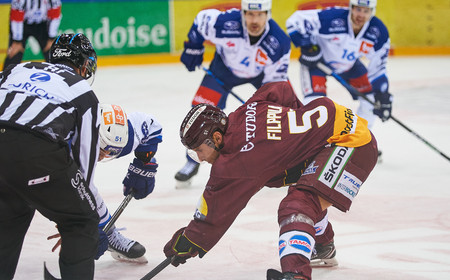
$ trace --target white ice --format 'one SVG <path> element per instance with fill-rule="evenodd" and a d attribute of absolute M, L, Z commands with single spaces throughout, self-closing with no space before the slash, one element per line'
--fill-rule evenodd
<path fill-rule="evenodd" d="M 373 130 L 383 154 L 383 162 L 378 164 L 362 188 L 348 213 L 342 213 L 336 209 L 330 209 L 330 219 L 336 232 L 335 241 L 339 266 L 313 270 L 313 279 L 369 279 L 397 280 L 402 279 L 450 279 L 450 162 L 411 133 L 392 120 L 384 123 L 378 120 Z M 96 279 L 140 279 L 166 258 L 161 250 L 175 231 L 189 223 L 211 168 L 203 164 L 190 189 L 176 190 L 174 175 L 185 163 L 185 152 L 179 140 L 178 130 L 181 122 L 190 107 L 190 102 L 204 74 L 201 70 L 191 73 L 181 63 L 143 66 L 100 67 L 93 87 L 101 102 L 121 105 L 128 111 L 140 111 L 154 114 L 163 125 L 164 140 L 157 154 L 159 165 L 156 187 L 153 193 L 144 200 L 132 200 L 117 222 L 117 227 L 127 227 L 123 234 L 142 243 L 147 249 L 148 264 L 142 265 L 117 262 L 107 252 L 96 264 Z M 264 189 L 253 198 L 218 244 L 203 259 L 195 258 L 178 267 L 168 266 L 153 279 L 185 280 L 220 279 L 244 280 L 264 279 L 267 268 L 279 269 L 277 208 L 287 191 L 283 189 Z M 393 113 L 395 117 L 445 154 L 450 156 L 450 57 L 391 57 L 388 67 L 391 91 L 395 96 Z M 60 276 L 57 262 L 58 254 L 50 252 L 54 242 L 45 239 L 56 232 L 54 224 L 37 213 L 26 236 L 15 279 L 43 279 L 43 261 L 55 276 Z M 121 184 L 132 155 L 115 161 L 99 164 L 95 179 L 112 214 L 123 198 Z M 329 77 L 329 97 L 356 110 L 357 105 L 341 85 Z M 298 94 L 300 86 L 298 62 L 293 60 L 289 72 L 291 81 Z M 240 86 L 233 91 L 245 99 L 255 91 L 249 86 Z M 230 95 L 226 111 L 230 112 L 240 104 Z"/>

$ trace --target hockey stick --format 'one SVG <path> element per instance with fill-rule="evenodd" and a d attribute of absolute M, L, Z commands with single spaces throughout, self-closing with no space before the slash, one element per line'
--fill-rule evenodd
<path fill-rule="evenodd" d="M 133 192 L 131 191 L 123 200 L 119 206 L 111 217 L 110 221 L 107 224 L 103 230 L 106 234 L 108 232 L 115 223 L 133 197 Z M 48 270 L 44 261 L 44 280 L 61 280 L 61 279 L 54 277 Z"/>
<path fill-rule="evenodd" d="M 121 215 L 125 208 L 133 197 L 133 192 L 131 191 L 123 200 L 112 216 L 110 220 L 107 224 L 103 230 L 106 234 L 109 231 L 119 217 Z"/>
<path fill-rule="evenodd" d="M 317 65 L 318 68 L 326 74 L 332 76 L 340 83 L 353 95 L 358 96 L 362 98 L 371 104 L 375 106 L 375 103 L 369 99 L 363 94 L 361 93 L 356 89 L 344 80 L 343 78 L 333 71 L 333 69 L 323 63 L 319 62 Z M 391 115 L 390 119 L 391 119 L 397 123 L 413 135 L 415 136 L 446 159 L 450 161 L 450 157 L 445 154 L 418 134 L 404 124 L 396 118 L 395 117 Z"/>
<path fill-rule="evenodd" d="M 155 276 L 165 268 L 172 262 L 172 258 L 170 257 L 168 257 L 158 265 L 152 270 L 139 280 L 149 280 L 153 278 Z"/>
<path fill-rule="evenodd" d="M 205 67 L 203 67 L 203 69 L 206 73 L 212 77 L 222 86 L 224 86 L 224 82 L 223 82 L 216 77 L 210 70 Z M 229 93 L 230 93 L 243 104 L 246 102 L 242 99 L 236 94 L 232 91 L 230 89 Z"/>

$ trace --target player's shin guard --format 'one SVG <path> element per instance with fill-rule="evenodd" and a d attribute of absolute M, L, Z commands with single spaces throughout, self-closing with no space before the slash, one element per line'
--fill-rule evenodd
<path fill-rule="evenodd" d="M 311 277 L 311 272 L 310 261 L 313 249 L 315 245 L 314 232 L 313 224 L 308 222 L 296 222 L 290 223 L 290 220 L 312 220 L 302 214 L 299 214 L 295 217 L 289 217 L 286 224 L 280 226 L 279 252 L 281 267 L 283 272 L 289 272 L 298 273 L 310 279 Z"/>
<path fill-rule="evenodd" d="M 300 274 L 310 280 L 311 274 L 310 259 L 315 245 L 315 236 L 316 232 L 314 226 L 317 222 L 318 218 L 322 212 L 322 209 L 317 195 L 309 192 L 291 187 L 287 195 L 280 204 L 279 211 L 280 238 L 279 245 L 279 253 L 282 272 L 290 272 Z"/>

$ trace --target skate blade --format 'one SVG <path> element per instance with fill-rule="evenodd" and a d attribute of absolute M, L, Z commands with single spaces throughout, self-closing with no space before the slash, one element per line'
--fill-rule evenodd
<path fill-rule="evenodd" d="M 337 260 L 334 256 L 334 258 L 328 259 L 319 259 L 311 260 L 310 265 L 311 267 L 315 268 L 326 267 L 330 267 L 337 266 L 338 264 Z"/>
<path fill-rule="evenodd" d="M 190 179 L 186 181 L 182 181 L 176 180 L 175 187 L 177 189 L 186 189 L 191 187 L 192 180 Z"/>
<path fill-rule="evenodd" d="M 111 251 L 111 256 L 116 260 L 123 262 L 127 262 L 140 264 L 144 264 L 148 263 L 147 257 L 143 256 L 136 258 L 129 258 L 117 252 L 113 251 Z"/>

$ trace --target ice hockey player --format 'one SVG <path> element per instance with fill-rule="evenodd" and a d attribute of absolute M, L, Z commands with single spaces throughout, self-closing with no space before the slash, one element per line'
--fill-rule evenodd
<path fill-rule="evenodd" d="M 326 217 L 326 209 L 332 205 L 343 212 L 348 211 L 361 186 L 366 180 L 377 161 L 377 147 L 375 138 L 367 127 L 367 121 L 346 108 L 327 98 L 316 99 L 303 106 L 288 82 L 266 83 L 242 106 L 228 116 L 219 108 L 206 104 L 200 104 L 192 108 L 184 119 L 180 128 L 180 135 L 183 145 L 197 154 L 199 161 L 205 161 L 212 164 L 210 176 L 191 222 L 176 232 L 164 248 L 165 255 L 171 259 L 171 263 L 176 266 L 197 255 L 202 257 L 214 247 L 252 197 L 264 186 L 273 187 L 289 186 L 286 197 L 280 203 L 278 213 L 281 272 L 269 268 L 267 279 L 276 280 L 311 279 L 310 260 L 316 240 L 316 226 Z"/>
<path fill-rule="evenodd" d="M 304 97 L 303 103 L 307 103 L 316 98 L 327 95 L 326 74 L 316 67 L 318 62 L 324 63 L 331 67 L 345 80 L 378 106 L 374 107 L 371 103 L 357 96 L 352 96 L 354 100 L 360 100 L 360 105 L 357 111 L 358 115 L 368 120 L 369 128 L 372 128 L 376 114 L 383 121 L 390 119 L 392 104 L 392 96 L 389 92 L 389 85 L 386 73 L 386 67 L 390 46 L 390 40 L 388 30 L 381 20 L 375 16 L 377 0 L 350 0 L 348 8 L 330 8 L 323 10 L 308 10 L 296 11 L 286 22 L 287 30 L 295 46 L 301 48 L 300 67 L 301 86 Z M 369 61 L 367 68 L 361 61 L 361 57 L 366 57 Z"/>
<path fill-rule="evenodd" d="M 184 44 L 184 50 L 181 57 L 181 61 L 189 71 L 195 71 L 197 67 L 201 67 L 203 61 L 204 41 L 207 40 L 215 45 L 215 55 L 192 101 L 192 106 L 202 103 L 214 105 L 222 109 L 225 108 L 229 92 L 236 86 L 244 84 L 252 84 L 256 89 L 268 82 L 287 81 L 287 72 L 290 59 L 290 40 L 287 35 L 271 17 L 272 0 L 241 0 L 241 10 L 233 9 L 223 12 L 213 9 L 204 10 L 199 12 L 188 34 L 188 40 Z M 187 162 L 183 168 L 176 173 L 177 186 L 182 187 L 188 185 L 191 178 L 198 173 L 199 165 L 187 155 Z"/>
<path fill-rule="evenodd" d="M 49 51 L 54 39 L 58 34 L 58 29 L 62 18 L 61 11 L 61 0 L 11 0 L 9 44 L 7 54 L 3 65 L 3 69 L 12 64 L 19 64 L 22 60 L 29 37 L 34 37 L 38 42 L 42 52 L 45 61 L 49 61 Z"/>
<path fill-rule="evenodd" d="M 59 257 L 59 265 L 62 279 L 94 279 L 94 259 L 104 253 L 97 248 L 108 248 L 99 244 L 107 244 L 106 234 L 98 229 L 99 217 L 95 210 L 96 204 L 90 188 L 93 184 L 93 177 L 99 153 L 98 133 L 99 101 L 86 80 L 96 73 L 97 59 L 95 51 L 86 36 L 79 34 L 61 34 L 50 49 L 50 63 L 33 62 L 11 65 L 0 73 L 0 258 L 0 279 L 13 279 L 26 233 L 36 210 L 50 220 L 55 222 L 63 240 Z"/>
<path fill-rule="evenodd" d="M 155 176 L 158 165 L 154 156 L 157 151 L 158 145 L 162 140 L 162 127 L 155 117 L 150 114 L 138 112 L 125 113 L 120 106 L 107 104 L 101 104 L 100 135 L 100 154 L 99 161 L 107 161 L 108 159 L 119 158 L 134 152 L 135 157 L 129 166 L 127 174 L 123 181 L 124 188 L 123 193 L 126 197 L 133 190 L 133 197 L 137 199 L 142 199 L 146 197 L 153 191 L 155 183 Z M 147 264 L 147 260 L 144 255 L 146 251 L 143 245 L 138 242 L 129 239 L 124 236 L 114 226 L 108 233 L 109 246 L 108 250 L 115 259 Z M 100 219 L 100 226 L 103 227 L 107 224 L 111 217 L 107 208 L 104 204 L 101 197 L 96 195 Z"/>
<path fill-rule="evenodd" d="M 162 127 L 155 117 L 150 114 L 138 112 L 126 113 L 121 106 L 109 104 L 100 104 L 100 151 L 98 160 L 105 162 L 113 159 L 122 157 L 134 152 L 135 157 L 130 165 L 126 176 L 123 181 L 124 188 L 123 193 L 126 197 L 133 190 L 133 197 L 137 199 L 142 199 L 146 197 L 153 191 L 155 183 L 155 176 L 158 165 L 154 156 L 158 148 L 158 144 L 162 141 Z M 146 251 L 145 247 L 138 242 L 130 239 L 121 234 L 114 225 L 107 233 L 109 244 L 108 249 L 114 259 L 121 261 L 127 261 L 137 263 L 147 263 L 147 259 L 144 255 Z M 99 227 L 103 229 L 112 218 L 107 207 L 96 187 L 93 191 L 97 204 L 97 211 L 100 217 Z M 53 251 L 60 245 L 58 243 L 54 246 Z M 54 235 L 48 239 L 56 238 L 60 236 Z"/>

